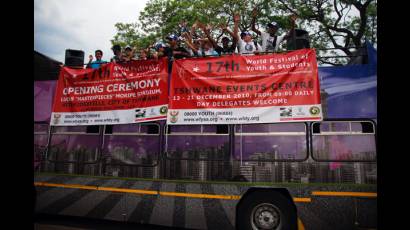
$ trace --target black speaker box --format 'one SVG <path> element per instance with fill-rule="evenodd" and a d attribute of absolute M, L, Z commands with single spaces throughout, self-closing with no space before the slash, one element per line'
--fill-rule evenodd
<path fill-rule="evenodd" d="M 293 36 L 287 41 L 287 49 L 290 50 L 294 50 L 306 48 L 310 48 L 309 34 L 308 33 L 306 30 L 299 29 L 295 29 Z"/>
<path fill-rule="evenodd" d="M 80 50 L 75 50 L 67 49 L 65 53 L 65 66 L 81 68 L 83 68 L 84 62 L 84 51 Z"/>

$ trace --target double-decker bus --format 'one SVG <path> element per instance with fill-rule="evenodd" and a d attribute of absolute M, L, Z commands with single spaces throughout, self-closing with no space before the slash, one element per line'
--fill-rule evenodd
<path fill-rule="evenodd" d="M 375 50 L 368 46 L 368 62 L 364 64 L 333 67 L 319 67 L 322 105 L 324 112 L 324 121 L 278 123 L 219 125 L 174 125 L 159 121 L 130 124 L 87 126 L 50 126 L 51 103 L 56 83 L 55 79 L 35 81 L 34 165 L 36 196 L 36 213 L 53 214 L 198 229 L 375 229 L 377 216 L 376 109 L 376 69 Z"/>

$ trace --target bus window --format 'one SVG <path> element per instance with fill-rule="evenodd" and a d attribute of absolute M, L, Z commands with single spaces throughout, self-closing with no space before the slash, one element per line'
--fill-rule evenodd
<path fill-rule="evenodd" d="M 113 125 L 105 125 L 104 130 L 104 134 L 112 134 L 113 129 Z"/>
<path fill-rule="evenodd" d="M 318 123 L 314 123 L 312 126 L 312 133 L 315 134 L 320 133 L 320 124 Z"/>
<path fill-rule="evenodd" d="M 40 165 L 44 155 L 46 149 L 48 138 L 48 128 L 49 128 L 48 124 L 42 124 L 36 123 L 38 124 L 34 124 L 34 169 L 36 170 L 40 170 Z"/>
<path fill-rule="evenodd" d="M 159 152 L 159 124 L 143 124 L 114 125 L 112 129 L 112 134 L 104 134 L 104 141 L 103 152 L 108 164 L 115 165 L 153 165 L 157 163 Z"/>
<path fill-rule="evenodd" d="M 284 123 L 280 124 L 258 124 L 236 125 L 235 128 L 235 152 L 234 156 L 236 160 L 249 161 L 300 161 L 306 159 L 307 155 L 306 132 L 306 125 L 303 123 Z"/>
<path fill-rule="evenodd" d="M 99 125 L 93 125 L 91 126 L 87 126 L 86 134 L 87 133 L 99 133 L 100 127 Z"/>
<path fill-rule="evenodd" d="M 372 123 L 368 122 L 361 122 L 362 133 L 375 133 L 374 126 Z"/>
<path fill-rule="evenodd" d="M 111 126 L 111 134 L 120 134 L 131 133 L 129 134 L 135 133 L 139 133 L 140 131 L 140 125 L 136 124 L 121 124 L 119 125 L 115 125 Z"/>
<path fill-rule="evenodd" d="M 296 132 L 301 132 L 305 133 L 306 131 L 305 124 L 303 123 L 283 123 L 279 124 L 258 124 L 236 125 L 235 128 L 235 133 L 282 133 L 293 132 L 298 133 Z"/>
<path fill-rule="evenodd" d="M 34 126 L 34 133 L 37 134 L 47 134 L 48 132 L 49 125 L 48 124 L 40 123 L 35 123 Z"/>
<path fill-rule="evenodd" d="M 229 149 L 229 133 L 216 125 L 179 125 L 177 126 L 167 126 L 168 131 L 166 137 L 166 151 L 169 158 L 186 159 L 193 159 L 200 160 L 198 159 L 211 160 L 230 160 Z"/>
<path fill-rule="evenodd" d="M 228 134 L 229 132 L 229 130 L 228 125 L 202 125 L 202 133 L 207 133 L 224 134 Z"/>
<path fill-rule="evenodd" d="M 171 179 L 188 179 L 205 181 L 208 180 L 229 180 L 232 176 L 232 165 L 230 161 L 231 158 L 229 148 L 229 130 L 224 130 L 223 126 L 213 125 L 185 125 L 171 126 L 167 126 L 167 134 L 165 138 L 165 150 L 167 154 L 166 165 L 166 178 Z"/>
<path fill-rule="evenodd" d="M 318 161 L 376 161 L 376 149 L 374 127 L 373 123 L 368 121 L 362 122 L 364 121 L 325 121 L 318 123 L 314 123 L 313 127 L 320 125 L 320 132 L 318 133 L 312 132 L 312 142 L 313 158 Z"/>
<path fill-rule="evenodd" d="M 333 131 L 338 132 L 346 132 L 350 131 L 350 127 L 348 122 L 322 122 L 324 123 L 320 123 L 320 124 L 320 128 L 321 132 L 329 132 Z M 313 123 L 315 124 L 319 124 L 319 123 Z"/>
<path fill-rule="evenodd" d="M 227 125 L 217 125 L 217 129 L 216 133 L 219 134 L 228 134 L 229 132 L 229 126 Z"/>
<path fill-rule="evenodd" d="M 58 126 L 54 127 L 53 126 L 48 155 L 48 159 L 56 163 L 56 171 L 66 173 L 74 173 L 97 174 L 96 166 L 87 165 L 78 165 L 85 163 L 96 163 L 100 145 L 100 138 L 99 133 L 88 133 L 89 129 L 85 126 Z"/>
<path fill-rule="evenodd" d="M 148 134 L 159 134 L 159 130 L 160 126 L 156 124 L 146 124 L 142 123 L 141 125 L 141 129 L 140 132 Z"/>

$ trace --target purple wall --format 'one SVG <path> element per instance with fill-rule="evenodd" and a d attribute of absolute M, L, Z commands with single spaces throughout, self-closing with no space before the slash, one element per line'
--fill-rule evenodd
<path fill-rule="evenodd" d="M 49 80 L 51 81 L 35 81 L 34 84 L 34 121 L 37 122 L 49 122 L 52 110 L 52 105 L 57 81 L 53 80 Z"/>

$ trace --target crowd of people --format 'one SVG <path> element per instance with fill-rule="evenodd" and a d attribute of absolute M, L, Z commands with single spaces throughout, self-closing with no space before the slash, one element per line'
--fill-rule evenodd
<path fill-rule="evenodd" d="M 212 33 L 213 27 L 197 21 L 189 29 L 186 22 L 182 21 L 179 26 L 179 32 L 166 37 L 166 43 L 162 42 L 158 42 L 146 48 L 138 49 L 127 46 L 123 49 L 120 45 L 115 45 L 111 48 L 114 55 L 109 62 L 122 63 L 134 60 L 143 60 L 156 59 L 166 57 L 170 60 L 192 57 L 219 56 L 229 54 L 251 55 L 270 52 L 277 52 L 281 43 L 291 37 L 294 30 L 296 17 L 291 15 L 291 28 L 288 33 L 277 35 L 279 24 L 273 21 L 266 25 L 266 32 L 260 30 L 256 28 L 256 19 L 258 15 L 258 10 L 254 9 L 252 13 L 251 29 L 257 35 L 261 37 L 261 45 L 254 39 L 250 31 L 245 31 L 239 32 L 240 14 L 234 14 L 234 24 L 232 32 L 225 23 L 219 26 L 223 33 L 230 35 L 221 37 L 221 45 L 213 38 Z M 92 55 L 89 56 L 89 61 L 85 68 L 99 68 L 100 65 L 108 62 L 102 60 L 103 52 L 96 49 L 95 54 L 95 62 Z"/>

